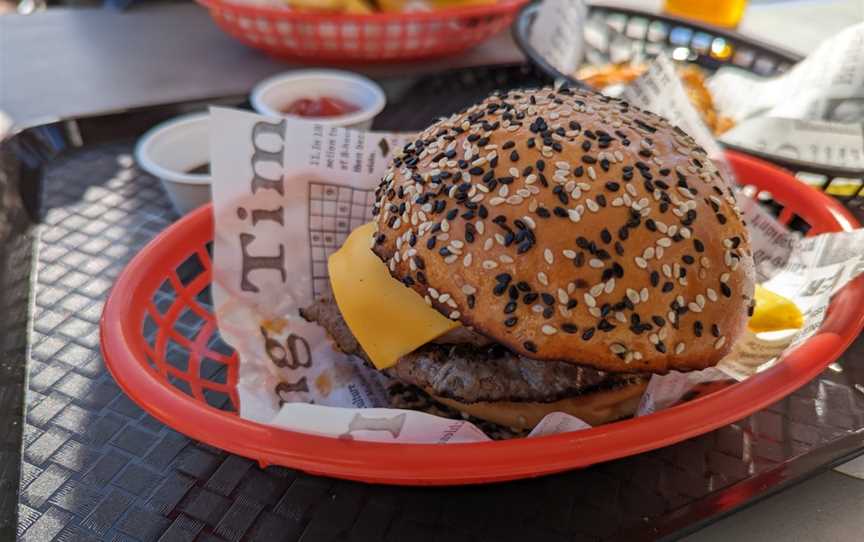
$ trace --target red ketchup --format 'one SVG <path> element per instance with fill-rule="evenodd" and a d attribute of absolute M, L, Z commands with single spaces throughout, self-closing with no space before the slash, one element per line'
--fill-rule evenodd
<path fill-rule="evenodd" d="M 294 101 L 286 107 L 282 109 L 283 113 L 302 117 L 315 118 L 340 116 L 361 110 L 358 106 L 349 102 L 336 98 L 325 96 L 318 98 L 302 98 Z"/>

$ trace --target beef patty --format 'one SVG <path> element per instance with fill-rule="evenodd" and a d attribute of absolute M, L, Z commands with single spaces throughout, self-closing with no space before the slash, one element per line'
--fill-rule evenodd
<path fill-rule="evenodd" d="M 504 401 L 517 402 L 551 402 L 596 391 L 611 389 L 645 380 L 641 375 L 607 373 L 565 362 L 539 361 L 518 355 L 498 344 L 490 344 L 486 338 L 464 328 L 459 329 L 400 358 L 396 365 L 386 370 L 386 374 L 406 383 L 414 385 L 434 395 L 467 403 Z M 316 302 L 299 312 L 306 320 L 317 323 L 326 329 L 341 351 L 358 356 L 369 362 L 368 357 L 352 334 L 333 299 Z"/>

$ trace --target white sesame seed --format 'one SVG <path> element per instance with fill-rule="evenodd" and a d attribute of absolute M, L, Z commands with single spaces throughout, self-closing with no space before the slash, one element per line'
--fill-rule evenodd
<path fill-rule="evenodd" d="M 487 238 L 484 242 L 483 248 L 485 252 L 486 251 L 490 250 L 493 246 L 493 239 L 491 238 Z"/>
<path fill-rule="evenodd" d="M 680 354 L 684 352 L 685 348 L 685 343 L 681 342 L 679 342 L 675 347 L 675 355 Z"/>
<path fill-rule="evenodd" d="M 554 262 L 554 257 L 552 252 L 550 249 L 546 248 L 545 250 L 544 248 L 544 260 L 551 266 Z"/>
<path fill-rule="evenodd" d="M 593 297 L 597 297 L 603 293 L 605 287 L 605 283 L 601 282 L 593 286 L 589 291 L 589 292 Z"/>
<path fill-rule="evenodd" d="M 710 301 L 714 302 L 718 300 L 718 296 L 715 290 L 711 288 L 707 288 L 706 292 L 707 296 Z"/>
<path fill-rule="evenodd" d="M 619 207 L 623 205 L 624 203 L 623 199 L 621 197 L 617 197 L 612 200 L 611 205 L 614 207 Z"/>
<path fill-rule="evenodd" d="M 571 282 L 569 282 L 567 286 L 567 292 L 568 294 L 572 294 L 575 290 L 575 283 Z"/>
<path fill-rule="evenodd" d="M 637 266 L 643 269 L 647 268 L 649 266 L 648 265 L 646 260 L 642 258 L 637 256 L 634 260 Z"/>
<path fill-rule="evenodd" d="M 590 267 L 595 268 L 599 268 L 597 269 L 604 267 L 602 260 L 595 258 L 593 258 L 588 261 Z"/>
<path fill-rule="evenodd" d="M 698 303 L 693 302 L 689 302 L 687 306 L 689 310 L 695 313 L 699 313 L 702 312 L 702 307 L 698 305 Z"/>
<path fill-rule="evenodd" d="M 609 347 L 610 351 L 615 354 L 622 354 L 626 352 L 627 352 L 627 348 L 621 344 L 619 343 L 612 343 Z"/>
<path fill-rule="evenodd" d="M 490 270 L 498 267 L 498 263 L 493 260 L 484 260 L 481 265 L 485 269 Z"/>
<path fill-rule="evenodd" d="M 599 206 L 593 199 L 588 198 L 585 203 L 588 209 L 593 212 L 598 212 L 600 207 Z"/>
<path fill-rule="evenodd" d="M 518 169 L 514 167 L 511 167 L 508 171 L 509 175 L 515 178 L 519 178 L 520 177 L 520 173 Z"/>
<path fill-rule="evenodd" d="M 544 306 L 539 304 L 536 304 L 532 306 L 531 310 L 535 313 L 542 313 L 544 310 Z"/>
<path fill-rule="evenodd" d="M 570 166 L 569 162 L 563 161 L 558 161 L 554 164 L 558 170 L 569 170 Z"/>
<path fill-rule="evenodd" d="M 610 294 L 614 291 L 615 287 L 615 278 L 613 277 L 607 281 L 604 288 L 604 292 L 608 294 Z"/>
<path fill-rule="evenodd" d="M 704 308 L 706 301 L 705 297 L 701 294 L 697 294 L 696 299 L 696 303 L 701 307 L 699 308 Z"/>
<path fill-rule="evenodd" d="M 525 178 L 524 183 L 527 185 L 533 184 L 537 179 L 537 175 L 535 174 L 530 174 Z"/>
<path fill-rule="evenodd" d="M 498 258 L 500 262 L 507 264 L 514 263 L 514 259 L 510 256 L 506 254 L 500 254 Z"/>
<path fill-rule="evenodd" d="M 644 303 L 648 301 L 649 297 L 649 293 L 647 288 L 643 287 L 642 289 L 639 293 L 640 301 Z"/>
<path fill-rule="evenodd" d="M 722 348 L 725 343 L 727 337 L 723 336 L 722 336 L 715 341 L 714 346 L 715 349 L 719 349 Z"/>
<path fill-rule="evenodd" d="M 536 199 L 531 198 L 533 199 L 530 201 L 528 209 L 529 209 L 529 212 L 534 212 L 538 209 L 538 204 L 536 200 Z"/>
<path fill-rule="evenodd" d="M 516 190 L 516 194 L 526 199 L 530 197 L 532 193 L 530 190 L 523 188 Z"/>
<path fill-rule="evenodd" d="M 568 209 L 567 212 L 569 218 L 572 222 L 577 223 L 581 220 L 581 216 L 579 212 L 575 209 Z"/>
<path fill-rule="evenodd" d="M 468 284 L 466 284 L 462 286 L 461 290 L 464 294 L 468 295 L 472 295 L 476 293 L 476 288 Z"/>
<path fill-rule="evenodd" d="M 499 189 L 498 191 L 498 195 L 503 198 L 506 198 L 509 194 L 509 189 L 508 185 L 504 184 L 502 184 Z"/>
<path fill-rule="evenodd" d="M 654 345 L 658 344 L 660 340 L 658 335 L 655 333 L 653 333 L 649 335 L 649 341 Z"/>
<path fill-rule="evenodd" d="M 654 247 L 649 246 L 644 250 L 643 254 L 643 258 L 647 260 L 651 259 L 655 256 L 655 251 Z"/>
<path fill-rule="evenodd" d="M 562 253 L 566 258 L 570 259 L 574 259 L 576 256 L 576 252 L 572 250 L 568 249 L 564 249 L 563 251 L 562 249 Z"/>
<path fill-rule="evenodd" d="M 639 293 L 635 290 L 631 288 L 627 288 L 626 293 L 626 294 L 628 298 L 632 303 L 637 304 L 640 302 L 640 298 Z"/>
<path fill-rule="evenodd" d="M 657 244 L 662 247 L 666 248 L 671 247 L 672 243 L 672 240 L 668 237 L 662 237 L 657 240 Z"/>
<path fill-rule="evenodd" d="M 494 197 L 488 201 L 491 206 L 497 206 L 505 202 L 504 198 L 498 197 Z"/>
<path fill-rule="evenodd" d="M 591 189 L 591 185 L 585 182 L 581 182 L 576 185 L 583 191 L 588 191 Z"/>
<path fill-rule="evenodd" d="M 438 291 L 434 288 L 429 288 L 427 289 L 427 293 L 434 299 L 438 300 L 439 295 Z"/>
<path fill-rule="evenodd" d="M 586 304 L 590 307 L 595 307 L 596 305 L 596 301 L 594 297 L 589 293 L 586 292 L 583 297 Z"/>
<path fill-rule="evenodd" d="M 691 233 L 690 229 L 686 227 L 682 227 L 679 232 L 682 237 L 686 239 L 690 239 L 691 237 Z"/>
<path fill-rule="evenodd" d="M 572 316 L 572 311 L 568 309 L 565 305 L 558 305 L 558 308 L 559 312 L 563 317 L 568 318 Z"/>
<path fill-rule="evenodd" d="M 467 253 L 463 258 L 463 266 L 467 268 L 471 265 L 472 261 L 472 255 L 471 253 Z"/>
<path fill-rule="evenodd" d="M 602 312 L 599 307 L 594 306 L 596 307 L 590 307 L 589 310 L 589 314 L 590 314 L 596 318 L 600 318 L 602 316 Z"/>
<path fill-rule="evenodd" d="M 637 197 L 638 195 L 636 188 L 631 184 L 627 184 L 624 189 L 633 197 Z"/>
<path fill-rule="evenodd" d="M 517 205 L 522 203 L 524 198 L 520 196 L 516 195 L 511 196 L 506 199 L 507 203 L 513 205 Z"/>
<path fill-rule="evenodd" d="M 588 176 L 593 180 L 596 180 L 597 176 L 593 166 L 588 166 L 587 171 Z"/>
<path fill-rule="evenodd" d="M 537 277 L 538 281 L 544 286 L 548 286 L 548 280 L 546 274 L 543 272 L 538 272 Z"/>
<path fill-rule="evenodd" d="M 677 318 L 677 313 L 674 311 L 669 311 L 667 314 L 667 319 L 670 323 L 674 324 L 676 322 Z"/>
<path fill-rule="evenodd" d="M 527 215 L 522 217 L 522 219 L 526 224 L 532 230 L 536 228 L 536 224 L 534 220 L 529 216 L 528 217 Z"/>
<path fill-rule="evenodd" d="M 658 260 L 663 258 L 664 251 L 663 247 L 660 247 L 658 246 L 655 251 L 655 256 Z"/>
<path fill-rule="evenodd" d="M 458 258 L 458 255 L 454 254 L 451 254 L 451 255 L 444 258 L 444 262 L 447 264 L 451 264 L 455 262 Z"/>
<path fill-rule="evenodd" d="M 473 187 L 472 186 L 472 190 L 475 188 L 484 193 L 488 193 L 490 189 L 486 186 L 482 184 L 478 184 Z"/>
<path fill-rule="evenodd" d="M 485 226 L 484 222 L 481 220 L 475 224 L 475 228 L 477 232 L 481 235 L 483 235 L 485 231 Z"/>
<path fill-rule="evenodd" d="M 459 311 L 453 311 L 449 314 L 449 318 L 453 320 L 457 320 L 460 318 L 461 314 Z"/>
<path fill-rule="evenodd" d="M 721 282 L 725 283 L 729 281 L 730 275 L 729 273 L 722 273 L 720 277 L 720 282 Z"/>
<path fill-rule="evenodd" d="M 626 323 L 627 319 L 623 312 L 615 312 L 615 319 L 622 323 Z"/>
<path fill-rule="evenodd" d="M 664 222 L 660 221 L 656 221 L 655 224 L 658 230 L 659 231 L 664 234 L 668 234 L 668 227 Z"/>

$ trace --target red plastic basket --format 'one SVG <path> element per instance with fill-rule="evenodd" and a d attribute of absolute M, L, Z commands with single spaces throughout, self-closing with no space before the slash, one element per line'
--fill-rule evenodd
<path fill-rule="evenodd" d="M 357 442 L 298 433 L 247 421 L 236 415 L 237 356 L 219 345 L 215 320 L 206 302 L 211 278 L 211 261 L 207 247 L 213 237 L 212 209 L 208 206 L 195 211 L 164 231 L 133 259 L 118 280 L 106 304 L 101 323 L 102 349 L 108 368 L 124 391 L 155 418 L 198 440 L 268 464 L 286 465 L 312 473 L 379 483 L 440 485 L 499 481 L 551 473 L 601 462 L 662 447 L 709 431 L 738 420 L 782 398 L 815 377 L 855 339 L 864 324 L 864 277 L 859 277 L 835 295 L 820 331 L 784 356 L 783 362 L 746 380 L 699 399 L 651 415 L 572 433 L 538 438 L 470 444 L 433 445 Z M 808 235 L 852 229 L 860 225 L 838 202 L 796 180 L 788 173 L 758 159 L 728 151 L 728 158 L 737 176 L 760 192 L 768 192 L 783 209 L 780 220 L 809 223 Z"/>
<path fill-rule="evenodd" d="M 276 56 L 309 61 L 340 62 L 379 62 L 413 60 L 454 54 L 475 46 L 510 25 L 517 11 L 528 0 L 500 0 L 492 5 L 443 9 L 421 12 L 353 14 L 300 11 L 288 8 L 235 3 L 224 0 L 196 0 L 208 9 L 213 19 L 224 31 L 244 43 Z"/>

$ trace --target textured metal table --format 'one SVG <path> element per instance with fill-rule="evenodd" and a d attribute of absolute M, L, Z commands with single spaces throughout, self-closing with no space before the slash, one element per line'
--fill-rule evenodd
<path fill-rule="evenodd" d="M 817 379 L 784 400 L 737 423 L 668 448 L 564 474 L 498 485 L 448 488 L 395 488 L 334 480 L 277 467 L 261 469 L 253 462 L 190 440 L 148 416 L 119 390 L 100 359 L 97 323 L 107 291 L 130 257 L 176 218 L 157 180 L 131 167 L 130 153 L 135 135 L 154 122 L 178 111 L 164 108 L 56 124 L 25 132 L 3 146 L 2 202 L 11 227 L 3 229 L 4 361 L 0 369 L 0 443 L 0 539 L 57 540 L 230 540 L 552 540 L 636 539 L 679 535 L 746 504 L 864 451 L 864 342 L 860 338 L 841 359 Z M 416 129 L 439 114 L 474 101 L 490 88 L 522 85 L 535 81 L 532 72 L 517 68 L 467 71 L 430 79 L 385 82 L 392 103 L 379 120 L 381 128 Z M 32 187 L 39 164 L 45 164 L 39 205 Z M 41 225 L 27 229 L 28 213 L 38 207 Z M 29 261 L 35 236 L 35 281 L 30 288 Z M 22 426 L 20 404 L 25 366 L 28 373 Z"/>

